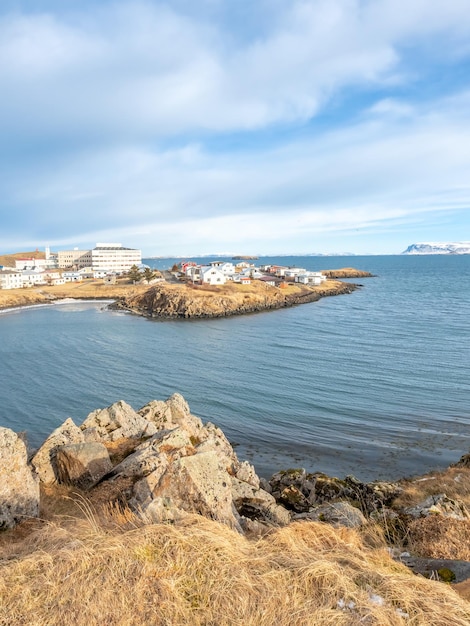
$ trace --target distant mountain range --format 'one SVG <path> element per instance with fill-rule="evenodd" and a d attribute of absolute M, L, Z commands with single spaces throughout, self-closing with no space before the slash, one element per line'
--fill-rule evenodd
<path fill-rule="evenodd" d="M 402 254 L 411 255 L 442 254 L 470 254 L 470 241 L 465 242 L 430 242 L 416 243 L 409 246 Z"/>

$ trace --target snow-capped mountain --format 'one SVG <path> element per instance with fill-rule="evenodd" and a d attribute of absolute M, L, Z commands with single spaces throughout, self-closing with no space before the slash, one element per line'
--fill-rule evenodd
<path fill-rule="evenodd" d="M 465 242 L 430 242 L 416 243 L 409 246 L 402 254 L 413 255 L 440 254 L 470 254 L 470 241 Z"/>

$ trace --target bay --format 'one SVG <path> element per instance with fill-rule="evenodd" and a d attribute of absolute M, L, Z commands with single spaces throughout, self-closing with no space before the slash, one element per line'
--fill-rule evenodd
<path fill-rule="evenodd" d="M 395 478 L 449 465 L 470 450 L 470 256 L 358 256 L 354 257 L 262 257 L 255 263 L 275 263 L 317 270 L 351 266 L 372 272 L 376 277 L 352 281 L 364 285 L 352 294 L 332 297 L 292 308 L 239 317 L 191 321 L 154 321 L 106 309 L 106 303 L 76 302 L 0 313 L 0 425 L 26 432 L 31 446 L 36 447 L 69 415 L 79 424 L 89 412 L 123 398 L 136 409 L 152 399 L 164 399 L 176 391 L 183 394 L 195 414 L 220 426 L 235 446 L 239 457 L 253 462 L 259 474 L 268 476 L 280 468 L 295 467 L 337 475 L 353 474 L 362 479 Z M 177 259 L 147 259 L 149 266 L 168 269 Z"/>

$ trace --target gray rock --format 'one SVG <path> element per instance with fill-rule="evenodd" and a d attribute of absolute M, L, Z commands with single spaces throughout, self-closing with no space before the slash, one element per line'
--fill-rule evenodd
<path fill-rule="evenodd" d="M 242 461 L 244 462 L 240 462 L 239 466 L 236 472 L 236 476 L 238 479 L 247 483 L 258 489 L 260 488 L 260 479 L 257 475 L 254 466 L 247 461 Z"/>
<path fill-rule="evenodd" d="M 271 525 L 282 526 L 286 525 L 291 521 L 291 517 L 288 511 L 282 506 L 277 504 L 275 498 L 267 492 L 235 477 L 232 477 L 232 495 L 233 503 L 240 516 Z"/>
<path fill-rule="evenodd" d="M 293 485 L 291 485 L 283 488 L 278 497 L 278 501 L 284 506 L 288 509 L 298 512 L 304 512 L 309 510 L 311 504 L 308 498 L 305 497 L 301 490 Z"/>
<path fill-rule="evenodd" d="M 150 474 L 163 465 L 167 467 L 170 460 L 174 460 L 182 456 L 193 455 L 195 451 L 188 434 L 183 428 L 178 427 L 173 430 L 162 430 L 136 448 L 134 452 L 127 457 L 113 469 L 112 476 L 131 477 L 144 477 Z"/>
<path fill-rule="evenodd" d="M 316 507 L 306 513 L 294 514 L 293 517 L 294 520 L 313 520 L 326 522 L 336 527 L 343 526 L 350 528 L 357 528 L 367 523 L 366 518 L 359 509 L 344 501 L 340 501 L 333 503 L 327 503 Z"/>
<path fill-rule="evenodd" d="M 138 438 L 146 436 L 151 436 L 157 432 L 155 425 L 140 415 L 129 405 L 123 401 L 119 401 L 104 409 L 98 409 L 90 413 L 80 428 L 86 436 L 90 437 L 91 433 L 101 441 L 115 441 L 122 438 Z"/>
<path fill-rule="evenodd" d="M 58 481 L 65 484 L 74 485 L 83 489 L 88 489 L 92 487 L 112 469 L 112 464 L 107 449 L 103 444 L 95 442 L 85 442 L 83 443 L 71 444 L 59 447 L 56 456 L 56 464 Z"/>
<path fill-rule="evenodd" d="M 57 479 L 57 475 L 56 458 L 57 450 L 60 446 L 75 443 L 82 443 L 84 440 L 84 433 L 74 423 L 72 419 L 68 418 L 63 424 L 53 431 L 33 457 L 31 462 L 37 473 L 41 481 L 46 484 L 54 483 Z"/>
<path fill-rule="evenodd" d="M 431 579 L 458 583 L 466 580 L 470 578 L 470 562 L 458 560 L 444 559 L 434 559 L 417 557 L 408 554 L 399 556 L 397 559 L 411 569 L 414 573 L 419 574 Z"/>
<path fill-rule="evenodd" d="M 447 497 L 446 494 L 438 494 L 436 495 L 432 495 L 416 506 L 405 508 L 403 512 L 415 518 L 424 517 L 431 515 L 439 515 L 445 517 L 462 520 L 470 518 L 470 514 L 468 510 L 462 502 Z"/>
<path fill-rule="evenodd" d="M 134 488 L 134 496 L 131 502 L 131 506 L 146 518 L 152 521 L 164 521 L 168 519 L 175 519 L 188 513 L 196 513 L 229 525 L 234 528 L 240 528 L 232 507 L 231 480 L 226 470 L 215 452 L 211 451 L 190 456 L 182 457 L 173 462 L 164 470 L 159 469 L 137 483 Z"/>
<path fill-rule="evenodd" d="M 157 430 L 168 429 L 174 428 L 179 426 L 187 430 L 190 435 L 197 438 L 203 426 L 202 421 L 197 417 L 191 414 L 188 404 L 180 394 L 175 393 L 165 401 L 154 400 L 139 409 L 138 413 L 147 420 L 154 424 Z"/>
<path fill-rule="evenodd" d="M 27 451 L 24 442 L 11 430 L 7 428 L 0 428 L 0 530 L 10 528 L 23 519 L 30 517 L 37 517 L 39 513 L 39 482 L 27 462 Z"/>
<path fill-rule="evenodd" d="M 197 446 L 198 453 L 210 451 L 215 452 L 228 471 L 232 474 L 236 474 L 240 466 L 238 459 L 230 443 L 221 429 L 208 421 L 201 430 L 199 434 L 199 442 Z"/>

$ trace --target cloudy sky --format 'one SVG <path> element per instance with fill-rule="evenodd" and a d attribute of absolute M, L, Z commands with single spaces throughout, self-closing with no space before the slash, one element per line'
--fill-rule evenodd
<path fill-rule="evenodd" d="M 1 0 L 0 13 L 0 252 L 23 251 L 50 245 L 52 249 L 93 246 L 97 242 L 120 242 L 154 256 L 217 253 L 264 254 L 289 253 L 399 253 L 414 241 L 470 241 L 470 0 L 139 0 Z"/>

